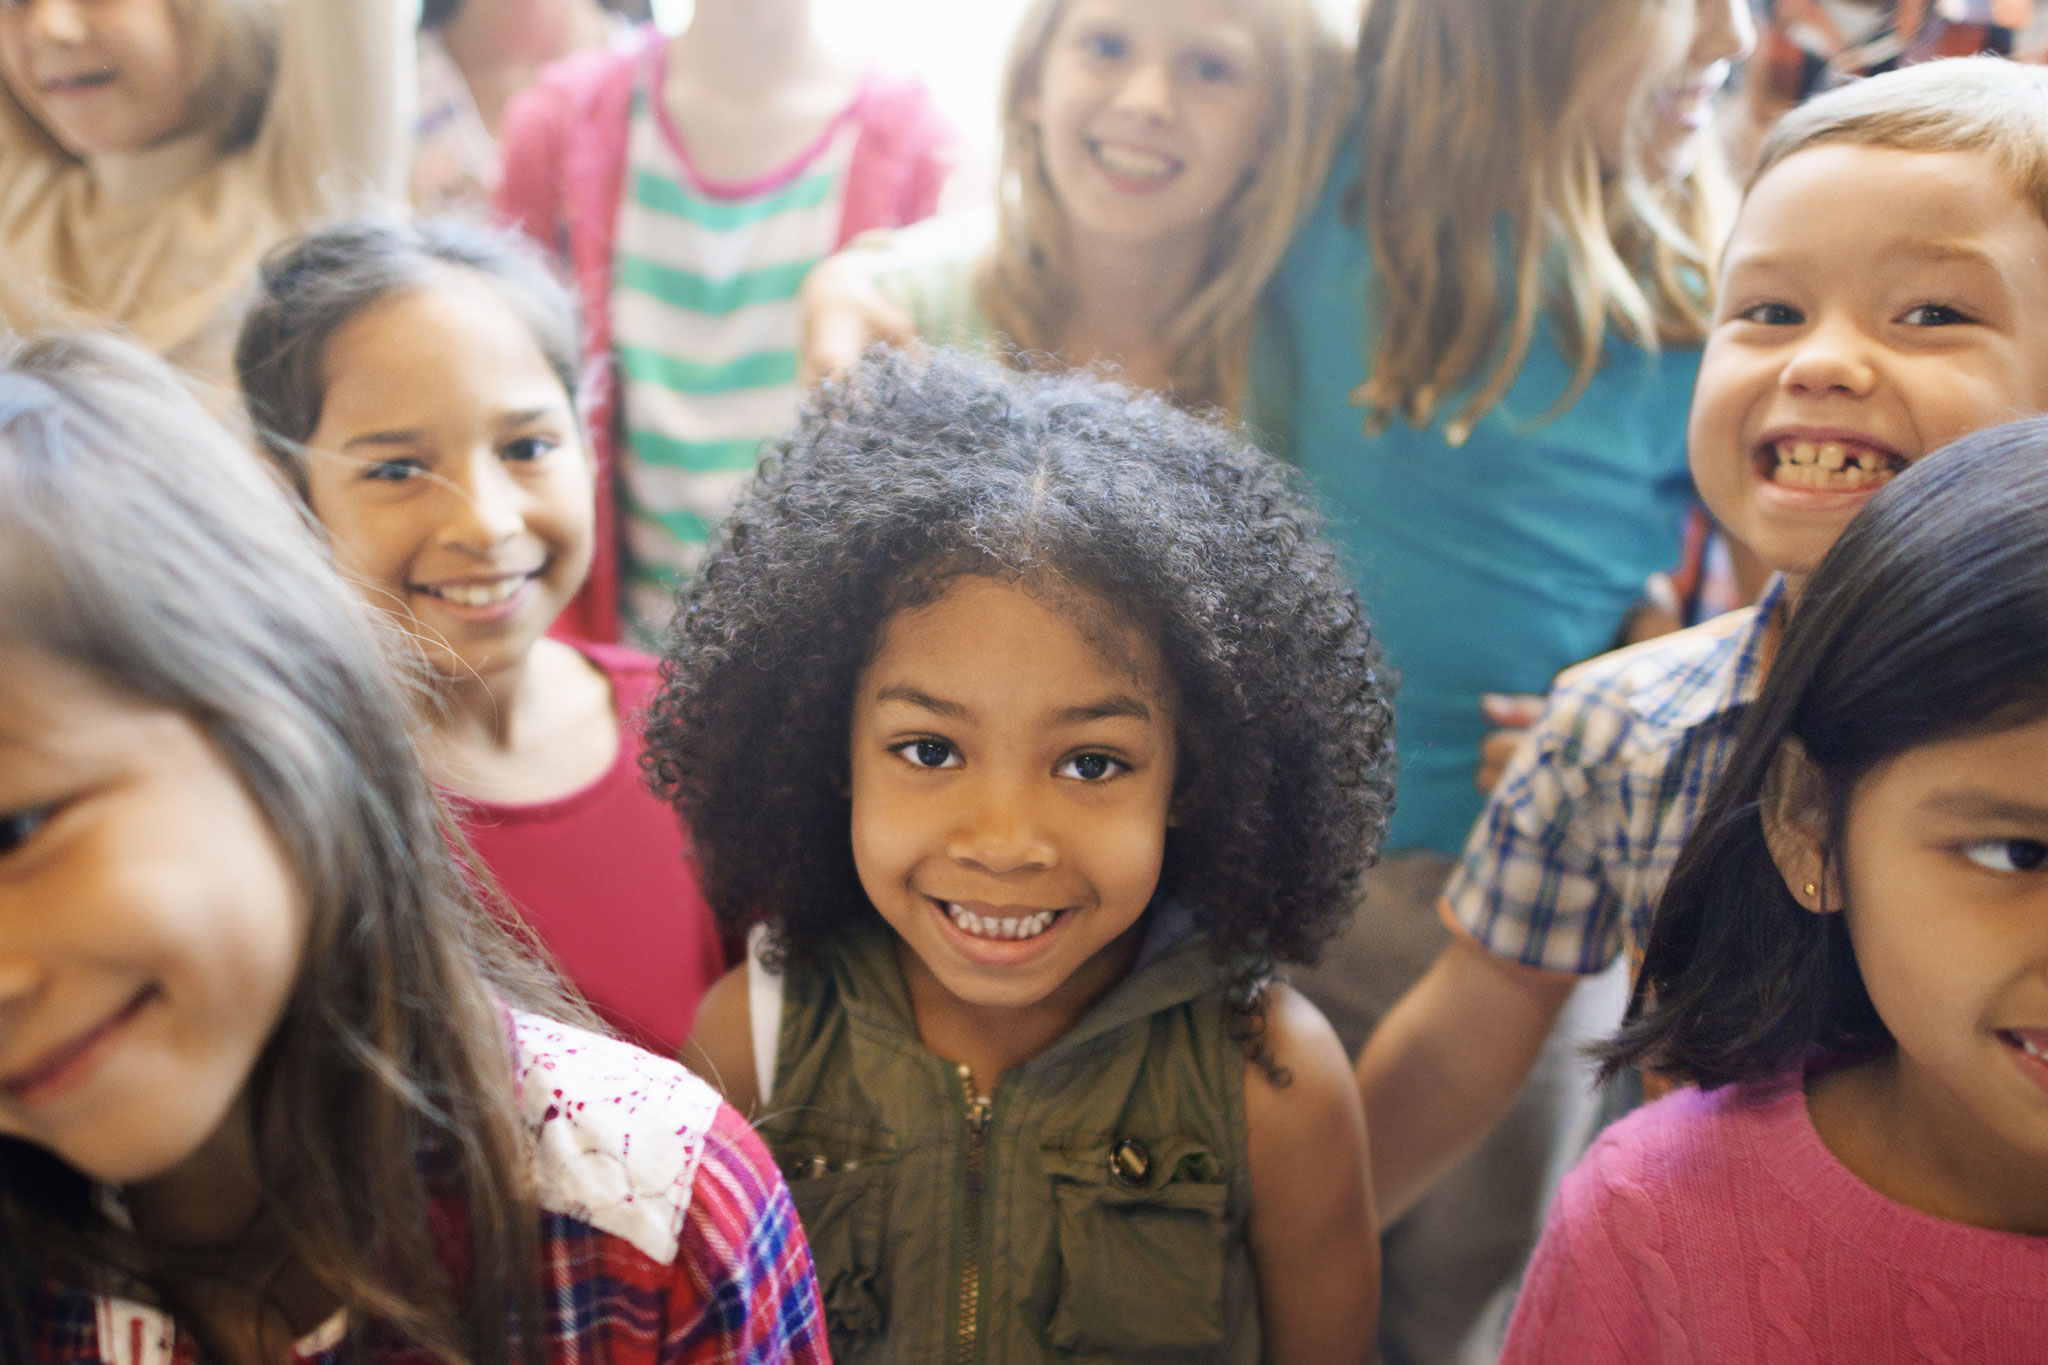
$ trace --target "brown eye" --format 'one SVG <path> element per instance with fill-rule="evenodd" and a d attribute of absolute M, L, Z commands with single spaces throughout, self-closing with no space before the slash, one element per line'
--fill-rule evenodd
<path fill-rule="evenodd" d="M 926 769 L 942 769 L 962 766 L 957 751 L 949 742 L 935 738 L 921 738 L 897 746 L 892 750 L 913 766 Z"/>
<path fill-rule="evenodd" d="M 53 809 L 46 807 L 0 815 L 0 858 L 10 854 L 23 845 L 41 828 L 48 822 Z"/>
<path fill-rule="evenodd" d="M 2048 866 L 2048 843 L 2031 839 L 1980 840 L 1963 847 L 1964 855 L 1979 866 L 1995 872 L 2032 872 Z"/>
<path fill-rule="evenodd" d="M 1083 753 L 1068 759 L 1061 765 L 1060 774 L 1090 783 L 1099 782 L 1126 770 L 1127 766 L 1118 760 L 1100 753 Z"/>

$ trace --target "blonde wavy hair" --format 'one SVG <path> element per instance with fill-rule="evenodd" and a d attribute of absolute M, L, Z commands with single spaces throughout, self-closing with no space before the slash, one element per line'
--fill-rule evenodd
<path fill-rule="evenodd" d="M 1692 168 L 1667 185 L 1603 169 L 1594 132 L 1599 100 L 1642 51 L 1661 0 L 1368 0 L 1356 56 L 1365 134 L 1353 210 L 1362 217 L 1379 289 L 1366 378 L 1350 395 L 1374 435 L 1398 419 L 1422 429 L 1444 417 L 1446 440 L 1458 446 L 1507 393 L 1547 317 L 1574 372 L 1550 417 L 1574 404 L 1600 367 L 1608 328 L 1646 350 L 1699 342 L 1709 325 L 1711 266 L 1731 215 L 1732 198 L 1713 138 L 1701 137 Z"/>
<path fill-rule="evenodd" d="M 1937 60 L 1886 73 L 1822 94 L 1779 119 L 1763 143 L 1748 185 L 1793 154 L 1821 144 L 1843 143 L 1922 152 L 1971 152 L 1985 154 L 2008 175 L 2015 189 L 2048 222 L 2048 69 L 1989 56 Z"/>
<path fill-rule="evenodd" d="M 239 150 L 253 142 L 260 128 L 274 79 L 277 61 L 277 0 L 164 0 L 185 47 L 189 73 L 189 131 L 214 135 L 223 154 Z M 48 155 L 70 156 L 17 99 L 4 80 L 0 80 L 0 118 L 12 123 Z M 322 0 L 327 3 L 346 3 L 350 0 Z"/>
<path fill-rule="evenodd" d="M 1252 173 L 1217 218 L 1210 254 L 1194 290 L 1166 327 L 1173 400 L 1183 406 L 1234 411 L 1240 405 L 1259 296 L 1285 253 L 1297 218 L 1321 186 L 1350 98 L 1343 43 L 1322 19 L 1311 0 L 1246 0 L 1245 7 L 1257 21 L 1274 84 L 1264 143 Z M 1053 349 L 1069 304 L 1064 217 L 1044 167 L 1036 125 L 1024 114 L 1029 95 L 1037 88 L 1046 51 L 1067 0 L 1035 0 L 1020 21 L 1001 84 L 1002 145 L 996 242 L 977 279 L 980 306 L 997 334 L 1006 338 L 1013 362 L 1025 366 Z"/>

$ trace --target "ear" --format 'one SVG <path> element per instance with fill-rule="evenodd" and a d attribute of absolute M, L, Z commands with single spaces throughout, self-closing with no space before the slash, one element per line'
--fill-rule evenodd
<path fill-rule="evenodd" d="M 1759 814 L 1770 855 L 1793 898 L 1813 913 L 1827 913 L 1841 909 L 1844 901 L 1831 870 L 1826 837 L 1827 815 L 1826 786 L 1821 774 L 1796 738 L 1787 738 L 1781 745 L 1770 767 L 1760 798 Z"/>

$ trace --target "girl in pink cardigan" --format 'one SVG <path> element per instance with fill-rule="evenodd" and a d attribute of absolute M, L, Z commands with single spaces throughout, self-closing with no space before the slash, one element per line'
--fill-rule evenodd
<path fill-rule="evenodd" d="M 671 39 L 651 31 L 629 50 L 566 61 L 510 106 L 500 130 L 502 179 L 494 200 L 499 214 L 560 256 L 573 272 L 586 325 L 586 398 L 600 488 L 597 554 L 587 585 L 561 621 L 567 632 L 597 641 L 615 641 L 627 625 L 649 639 L 664 629 L 676 586 L 695 564 L 764 440 L 793 421 L 798 400 L 796 288 L 809 267 L 864 230 L 905 225 L 931 214 L 952 159 L 953 137 L 920 83 L 845 64 L 815 33 L 809 0 L 698 0 L 689 28 Z"/>
<path fill-rule="evenodd" d="M 1652 933 L 1627 1024 L 1605 1055 L 1609 1071 L 1640 1063 L 1701 1087 L 1670 1095 L 1611 1128 L 1564 1183 L 1524 1286 L 1504 1359 L 1509 1362 L 2025 1362 L 2048 1352 L 2048 478 L 2048 420 L 2031 419 L 1971 435 L 1903 472 L 1856 517 L 1812 578 L 1726 772 L 1677 862 Z"/>

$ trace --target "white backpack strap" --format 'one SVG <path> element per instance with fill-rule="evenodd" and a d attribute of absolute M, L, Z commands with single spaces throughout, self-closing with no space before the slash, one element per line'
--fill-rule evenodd
<path fill-rule="evenodd" d="M 784 976 L 764 962 L 763 955 L 769 931 L 765 924 L 755 924 L 749 931 L 747 941 L 748 996 L 752 1045 L 756 1074 L 758 1102 L 765 1106 L 772 1092 L 778 1058 L 780 1029 L 784 996 Z"/>

